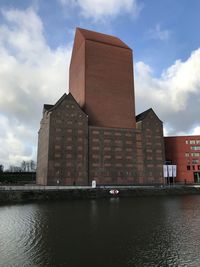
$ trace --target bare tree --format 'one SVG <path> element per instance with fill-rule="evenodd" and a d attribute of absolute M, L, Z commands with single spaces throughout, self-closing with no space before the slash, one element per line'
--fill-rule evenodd
<path fill-rule="evenodd" d="M 3 172 L 4 171 L 4 167 L 1 163 L 0 165 L 0 172 Z"/>
<path fill-rule="evenodd" d="M 21 166 L 22 171 L 26 171 L 26 162 L 24 161 L 22 161 Z"/>
<path fill-rule="evenodd" d="M 20 168 L 19 166 L 11 165 L 10 166 L 8 170 L 6 171 L 13 172 L 22 172 L 20 171 L 27 172 L 35 172 L 36 170 L 36 162 L 33 160 L 29 160 L 31 161 L 22 161 L 20 165 Z M 1 166 L 2 166 L 4 165 L 0 165 L 0 173 L 1 171 Z"/>
<path fill-rule="evenodd" d="M 30 167 L 31 171 L 36 171 L 36 162 L 32 160 L 30 162 Z"/>
<path fill-rule="evenodd" d="M 11 164 L 8 170 L 10 172 L 21 172 L 21 167 L 12 165 Z"/>

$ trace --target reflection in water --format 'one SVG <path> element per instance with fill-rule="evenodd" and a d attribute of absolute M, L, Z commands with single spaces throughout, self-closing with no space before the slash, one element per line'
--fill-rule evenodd
<path fill-rule="evenodd" d="M 152 197 L 126 199 L 114 198 L 103 200 L 68 201 L 9 206 L 0 207 L 0 267 L 15 266 L 29 267 L 58 266 L 112 266 L 145 266 L 149 267 L 160 266 L 200 266 L 200 231 L 199 227 L 200 217 L 200 196 L 183 196 L 181 197 Z"/>

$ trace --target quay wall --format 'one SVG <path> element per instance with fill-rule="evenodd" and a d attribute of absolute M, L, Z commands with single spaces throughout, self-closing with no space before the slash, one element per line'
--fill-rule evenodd
<path fill-rule="evenodd" d="M 119 194 L 114 196 L 109 193 L 111 188 L 109 187 L 94 188 L 88 187 L 64 187 L 36 186 L 0 186 L 0 205 L 6 204 L 23 203 L 42 201 L 68 200 L 81 199 L 97 199 L 101 198 L 122 197 L 128 197 L 161 196 L 192 195 L 196 194 L 200 194 L 200 187 L 194 186 L 166 187 L 155 187 L 151 186 L 141 187 L 111 187 L 119 190 Z"/>

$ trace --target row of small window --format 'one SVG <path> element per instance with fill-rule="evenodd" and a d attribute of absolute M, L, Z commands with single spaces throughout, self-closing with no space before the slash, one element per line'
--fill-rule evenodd
<path fill-rule="evenodd" d="M 125 135 L 127 137 L 131 137 L 134 135 L 131 133 L 124 132 L 126 133 L 122 132 L 117 132 L 109 131 L 111 132 L 105 131 L 104 130 L 103 134 L 109 136 L 110 136 L 114 134 L 116 136 L 124 136 Z M 101 132 L 97 130 L 92 130 L 92 134 L 95 135 L 99 135 Z"/>
<path fill-rule="evenodd" d="M 185 157 L 190 157 L 188 156 L 195 157 L 200 157 L 200 153 L 199 152 L 193 153 L 186 152 L 185 155 Z"/>
<path fill-rule="evenodd" d="M 114 175 L 119 177 L 120 175 L 123 179 L 124 176 L 133 176 L 134 174 L 134 172 L 132 171 L 114 171 L 116 170 L 110 171 L 101 171 L 97 170 L 99 171 L 92 171 L 91 173 L 95 178 L 95 176 L 98 177 L 99 175 L 102 176 L 109 178 L 110 178 Z"/>
<path fill-rule="evenodd" d="M 123 140 L 114 140 L 113 142 L 116 144 L 122 145 L 123 144 Z M 112 140 L 111 139 L 104 139 L 104 141 L 103 139 L 104 143 L 110 143 L 108 144 L 112 143 Z M 98 143 L 102 140 L 95 138 L 92 139 L 93 143 L 97 142 Z M 132 140 L 125 140 L 125 143 L 128 144 L 132 144 Z"/>
<path fill-rule="evenodd" d="M 187 170 L 195 170 L 195 168 L 196 170 L 195 165 L 189 166 L 191 165 L 187 165 Z M 197 169 L 200 170 L 200 165 L 199 166 L 198 164 Z"/>
<path fill-rule="evenodd" d="M 186 144 L 200 144 L 200 140 L 186 140 L 186 142 L 185 140 Z"/>
<path fill-rule="evenodd" d="M 127 163 L 123 165 L 121 164 L 123 163 L 114 163 L 116 164 L 108 163 L 104 163 L 103 166 L 106 167 L 112 167 L 110 166 L 115 167 L 126 167 L 133 168 L 134 166 L 135 165 L 131 163 Z M 98 167 L 98 168 L 102 165 L 99 163 L 92 163 L 92 167 Z"/>
<path fill-rule="evenodd" d="M 191 150 L 200 150 L 200 146 L 191 146 Z"/>
<path fill-rule="evenodd" d="M 193 146 L 192 145 L 191 150 L 200 150 L 200 146 Z M 194 154 L 196 154 L 196 156 L 200 156 L 200 153 L 195 153 L 191 153 L 191 156 L 194 156 Z M 185 155 L 187 157 L 189 157 L 190 156 L 189 152 L 186 152 Z"/>

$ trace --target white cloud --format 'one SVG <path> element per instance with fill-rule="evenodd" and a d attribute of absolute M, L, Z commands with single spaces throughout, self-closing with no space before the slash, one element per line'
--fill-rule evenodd
<path fill-rule="evenodd" d="M 0 144 L 1 148 L 0 153 L 0 163 L 9 164 L 17 164 L 24 159 L 32 159 L 36 154 L 35 149 L 37 142 L 37 132 L 42 113 L 42 105 L 45 103 L 54 103 L 63 93 L 67 91 L 66 85 L 68 84 L 68 69 L 71 53 L 71 47 L 59 47 L 53 51 L 48 45 L 44 37 L 42 21 L 33 9 L 30 8 L 25 11 L 13 10 L 1 11 L 7 23 L 0 26 L 0 56 L 1 60 L 0 69 L 0 81 L 1 85 L 0 90 Z"/>
<path fill-rule="evenodd" d="M 119 15 L 124 14 L 128 14 L 134 17 L 138 15 L 142 7 L 138 5 L 137 0 L 106 0 L 59 0 L 60 3 L 65 6 L 71 6 L 79 8 L 81 16 L 85 17 L 86 18 L 91 18 L 95 21 L 103 21 L 109 18 L 114 18 Z"/>
<path fill-rule="evenodd" d="M 200 126 L 198 126 L 194 128 L 192 132 L 193 135 L 200 135 Z"/>
<path fill-rule="evenodd" d="M 168 69 L 164 70 L 160 78 L 153 77 L 153 70 L 143 62 L 139 62 L 135 64 L 135 74 L 136 102 L 138 109 L 138 113 L 150 107 L 153 107 L 165 124 L 166 131 L 170 134 L 175 134 L 192 133 L 194 128 L 200 126 L 199 112 L 200 100 L 200 49 L 197 50 L 192 52 L 191 56 L 185 61 L 178 60 L 171 66 Z"/>
<path fill-rule="evenodd" d="M 170 37 L 171 32 L 168 30 L 161 29 L 161 27 L 158 23 L 155 27 L 155 28 L 149 30 L 147 36 L 149 37 L 147 38 L 158 40 L 163 40 L 161 41 L 168 40 Z"/>
<path fill-rule="evenodd" d="M 45 39 L 43 29 L 43 24 L 41 20 L 34 10 L 31 8 L 25 11 L 13 10 L 3 11 L 3 15 L 5 19 L 6 23 L 0 26 L 0 56 L 1 60 L 0 69 L 0 151 L 0 164 L 17 164 L 24 160 L 35 159 L 36 155 L 37 139 L 37 133 L 42 113 L 42 107 L 44 103 L 55 103 L 62 94 L 67 90 L 66 86 L 68 83 L 68 71 L 71 54 L 71 47 L 59 47 L 54 50 L 50 48 Z M 153 70 L 143 62 L 139 62 L 135 64 L 135 81 L 136 101 L 137 111 L 141 112 L 150 107 L 153 107 L 158 115 L 164 122 L 165 128 L 168 134 L 189 133 L 195 134 L 199 133 L 200 125 L 199 115 L 200 97 L 200 49 L 196 49 L 186 61 L 177 60 L 172 66 L 163 71 L 161 77 L 157 78 L 153 77 Z"/>

